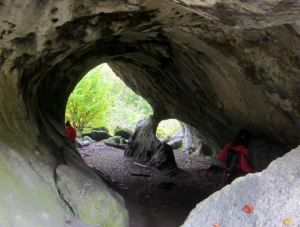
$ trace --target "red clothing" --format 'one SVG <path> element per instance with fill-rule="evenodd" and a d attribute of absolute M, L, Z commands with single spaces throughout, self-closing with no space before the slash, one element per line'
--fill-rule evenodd
<path fill-rule="evenodd" d="M 229 150 L 233 150 L 235 152 L 239 153 L 239 168 L 245 173 L 252 173 L 256 172 L 248 163 L 247 158 L 249 155 L 249 151 L 244 145 L 240 145 L 234 146 L 232 142 L 230 142 L 226 144 L 219 154 L 218 158 L 222 163 L 226 164 L 226 159 L 229 153 Z"/>
<path fill-rule="evenodd" d="M 76 140 L 76 131 L 72 126 L 68 126 L 67 128 L 66 126 L 66 130 L 68 138 L 73 142 L 77 141 Z"/>

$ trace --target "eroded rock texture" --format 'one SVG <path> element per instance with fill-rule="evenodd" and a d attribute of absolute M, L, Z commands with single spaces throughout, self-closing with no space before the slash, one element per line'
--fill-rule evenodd
<path fill-rule="evenodd" d="M 156 136 L 156 130 L 160 121 L 155 116 L 151 116 L 150 118 L 140 121 L 137 126 L 134 134 L 130 138 L 124 154 L 127 156 L 132 156 L 141 159 L 149 164 L 149 165 L 158 169 L 171 169 L 177 167 L 172 147 L 165 142 L 161 142 Z"/>
<path fill-rule="evenodd" d="M 207 0 L 203 1 L 189 0 L 130 0 L 78 1 L 18 0 L 12 1 L 0 0 L 0 124 L 1 160 L 8 160 L 5 165 L 1 165 L 3 176 L 16 184 L 8 184 L 6 189 L 0 191 L 1 202 L 0 210 L 5 210 L 2 220 L 19 226 L 18 221 L 22 219 L 22 226 L 63 226 L 68 215 L 85 223 L 112 226 L 126 225 L 126 212 L 120 212 L 122 205 L 111 205 L 112 210 L 100 218 L 84 212 L 85 208 L 75 192 L 69 193 L 68 185 L 76 185 L 84 191 L 87 184 L 93 187 L 90 199 L 81 198 L 91 203 L 88 209 L 101 213 L 93 201 L 106 197 L 107 190 L 98 186 L 97 179 L 83 164 L 82 160 L 68 148 L 63 126 L 64 111 L 68 96 L 76 84 L 87 71 L 100 63 L 107 62 L 119 76 L 135 91 L 147 99 L 161 119 L 174 118 L 187 123 L 198 130 L 203 142 L 214 150 L 229 140 L 240 127 L 247 128 L 259 137 L 291 146 L 299 144 L 300 59 L 299 0 Z M 15 200 L 25 189 L 32 196 L 30 208 L 27 200 Z M 272 151 L 267 149 L 263 151 L 268 158 Z M 40 201 L 46 195 L 48 203 Z M 19 165 L 11 157 L 18 157 Z M 77 169 L 76 176 L 72 176 L 73 169 Z M 111 196 L 110 203 L 117 204 Z M 116 223 L 105 222 L 113 219 Z"/>
<path fill-rule="evenodd" d="M 221 226 L 244 226 L 259 227 L 268 226 L 272 227 L 292 225 L 296 226 L 300 226 L 300 215 L 298 210 L 300 197 L 300 180 L 299 176 L 300 168 L 299 162 L 300 156 L 300 149 L 299 147 L 283 157 L 273 161 L 267 169 L 261 173 L 248 175 L 243 178 L 239 178 L 233 182 L 230 186 L 227 186 L 220 191 L 214 194 L 202 202 L 198 204 L 196 208 L 192 211 L 183 225 L 183 227 L 195 227 L 197 226 L 210 227 L 217 222 Z M 242 211 L 243 207 L 249 203 L 254 208 L 253 213 L 246 213 Z"/>

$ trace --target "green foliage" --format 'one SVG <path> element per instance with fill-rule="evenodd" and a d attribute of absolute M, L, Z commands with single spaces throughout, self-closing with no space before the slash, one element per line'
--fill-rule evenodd
<path fill-rule="evenodd" d="M 109 84 L 110 89 L 109 92 L 111 99 L 109 107 L 109 117 L 106 122 L 105 126 L 112 132 L 114 131 L 116 127 L 125 128 L 132 130 L 135 128 L 138 121 L 147 117 L 153 113 L 152 109 L 149 103 L 135 93 L 128 87 L 124 83 L 120 78 L 116 76 L 112 70 L 106 65 L 103 64 L 102 73 L 105 83 Z"/>
<path fill-rule="evenodd" d="M 78 84 L 70 96 L 67 104 L 66 111 L 66 119 L 70 120 L 76 127 L 79 131 L 83 131 L 87 127 L 91 127 L 94 125 L 100 125 L 105 122 L 108 117 L 109 111 L 109 103 L 111 98 L 108 92 L 110 87 L 103 85 L 103 79 L 100 74 L 99 68 L 94 68 L 96 69 L 90 71 Z"/>
<path fill-rule="evenodd" d="M 66 119 L 71 121 L 80 131 L 87 130 L 87 128 L 104 127 L 108 128 L 110 132 L 113 132 L 116 127 L 134 129 L 138 121 L 147 117 L 152 114 L 152 108 L 143 98 L 137 95 L 129 88 L 124 84 L 122 80 L 115 75 L 108 65 L 104 64 L 97 67 L 90 71 L 78 84 L 70 96 L 68 102 L 66 110 Z"/>
<path fill-rule="evenodd" d="M 156 134 L 158 138 L 166 139 L 169 138 L 180 130 L 181 126 L 179 121 L 175 119 L 170 119 L 160 122 L 156 131 Z"/>

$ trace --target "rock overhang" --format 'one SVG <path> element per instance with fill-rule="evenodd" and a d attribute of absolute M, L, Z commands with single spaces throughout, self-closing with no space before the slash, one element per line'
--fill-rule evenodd
<path fill-rule="evenodd" d="M 108 62 L 117 74 L 125 83 L 149 102 L 160 119 L 175 118 L 188 123 L 198 130 L 204 142 L 211 145 L 215 150 L 230 138 L 240 128 L 248 128 L 258 136 L 290 146 L 299 145 L 299 92 L 300 54 L 299 1 L 254 1 L 152 1 L 92 1 L 28 1 L 0 1 L 0 128 L 0 141 L 15 150 L 25 158 L 21 165 L 32 168 L 39 174 L 30 178 L 45 181 L 58 169 L 68 170 L 64 163 L 71 165 L 70 170 L 75 166 L 84 177 L 87 170 L 82 170 L 83 162 L 72 153 L 70 149 L 61 149 L 65 144 L 63 125 L 65 105 L 69 94 L 86 71 L 103 62 Z M 274 153 L 274 146 L 265 146 L 266 150 Z M 49 194 L 53 202 L 57 199 L 52 190 Z M 0 148 L 2 155 L 6 152 L 13 155 L 8 149 Z M 50 171 L 41 170 L 46 162 Z M 36 151 L 38 146 L 43 146 L 43 152 Z M 69 205 L 77 202 L 69 197 Z M 62 179 L 74 179 L 68 177 L 62 173 Z M 13 215 L 15 211 L 11 209 L 7 211 Z M 126 213 L 120 220 L 126 221 Z M 265 160 L 269 156 L 261 155 Z M 62 210 L 60 201 L 58 210 Z"/>
<path fill-rule="evenodd" d="M 58 116 L 61 120 L 67 96 L 86 71 L 101 62 L 109 62 L 119 76 L 133 89 L 147 99 L 157 111 L 163 112 L 166 117 L 175 117 L 192 125 L 202 132 L 204 138 L 211 144 L 219 145 L 228 139 L 226 135 L 231 134 L 240 127 L 246 127 L 258 133 L 266 135 L 273 139 L 295 145 L 299 138 L 288 128 L 295 128 L 298 116 L 297 109 L 297 83 L 288 83 L 299 70 L 297 61 L 299 53 L 293 48 L 299 42 L 296 25 L 298 18 L 295 11 L 285 21 L 281 16 L 275 25 L 270 22 L 270 14 L 274 17 L 285 9 L 297 6 L 296 2 L 285 4 L 281 1 L 251 3 L 243 1 L 236 4 L 208 1 L 198 4 L 192 1 L 167 2 L 143 1 L 134 3 L 119 1 L 118 8 L 115 1 L 98 4 L 90 1 L 83 4 L 75 3 L 68 5 L 60 3 L 35 3 L 28 1 L 28 11 L 40 9 L 33 22 L 30 17 L 23 27 L 14 21 L 9 21 L 9 16 L 2 22 L 5 28 L 2 32 L 3 47 L 1 54 L 2 64 L 7 63 L 6 73 L 17 71 L 20 89 L 25 91 L 25 98 L 34 96 L 34 92 L 41 91 L 37 98 L 55 96 L 59 107 L 54 106 L 45 108 L 47 112 L 59 112 Z M 237 23 L 244 21 L 242 25 L 233 25 L 224 20 L 234 8 L 232 15 Z M 254 15 L 266 24 L 253 26 Z M 275 60 L 281 57 L 284 52 L 291 55 L 283 59 L 284 65 Z M 9 8 L 18 10 L 16 5 L 4 3 L 2 9 Z M 287 136 L 277 135 L 279 129 L 286 131 Z M 294 41 L 287 45 L 286 35 Z M 39 101 L 39 107 L 50 102 Z M 29 93 L 30 87 L 39 85 L 39 89 L 33 87 Z M 53 21 L 54 16 L 58 21 Z"/>
<path fill-rule="evenodd" d="M 225 142 L 238 128 L 245 127 L 262 136 L 294 146 L 299 142 L 298 130 L 299 82 L 296 76 L 299 72 L 299 23 L 297 1 L 284 2 L 280 1 L 240 1 L 232 2 L 206 1 L 199 3 L 192 1 L 128 1 L 70 3 L 39 1 L 25 1 L 21 3 L 11 3 L 3 1 L 0 9 L 2 13 L 1 50 L 0 58 L 3 86 L 12 87 L 9 92 L 17 97 L 19 103 L 25 102 L 23 109 L 27 107 L 27 114 L 32 112 L 33 118 L 47 116 L 58 122 L 63 122 L 64 107 L 69 94 L 84 73 L 94 66 L 103 62 L 108 62 L 119 76 L 134 90 L 148 100 L 156 111 L 161 113 L 162 118 L 174 117 L 190 124 L 197 128 L 207 142 L 216 147 Z M 13 105 L 9 106 L 2 101 L 4 109 L 19 109 Z M 10 88 L 3 88 L 3 94 Z"/>

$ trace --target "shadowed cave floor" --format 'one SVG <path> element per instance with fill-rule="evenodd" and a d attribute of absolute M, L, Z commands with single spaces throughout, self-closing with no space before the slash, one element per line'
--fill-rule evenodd
<path fill-rule="evenodd" d="M 175 152 L 175 156 L 179 169 L 175 171 L 160 171 L 147 167 L 136 165 L 137 161 L 133 158 L 124 157 L 123 150 L 109 147 L 99 142 L 78 150 L 88 165 L 97 169 L 109 177 L 110 179 L 108 186 L 122 195 L 125 200 L 126 206 L 129 212 L 130 227 L 176 227 L 182 224 L 191 210 L 201 201 L 220 188 L 220 173 L 208 171 L 209 166 L 213 163 L 208 158 L 197 156 L 190 156 L 186 154 Z"/>

